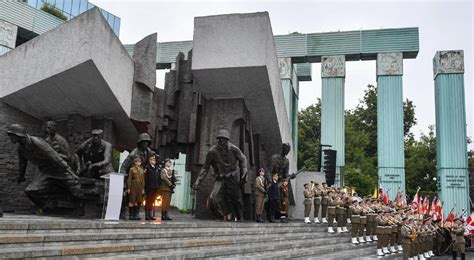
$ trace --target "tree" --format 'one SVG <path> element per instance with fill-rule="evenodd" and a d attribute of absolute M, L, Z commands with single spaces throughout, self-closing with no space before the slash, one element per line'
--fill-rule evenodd
<path fill-rule="evenodd" d="M 304 168 L 307 170 L 315 171 L 318 170 L 319 162 L 318 163 L 319 153 L 320 136 L 321 108 L 321 101 L 322 100 L 318 99 L 317 103 L 308 107 L 305 109 L 299 112 L 298 121 L 298 140 L 300 140 L 298 143 L 298 156 L 297 161 L 298 169 Z"/>

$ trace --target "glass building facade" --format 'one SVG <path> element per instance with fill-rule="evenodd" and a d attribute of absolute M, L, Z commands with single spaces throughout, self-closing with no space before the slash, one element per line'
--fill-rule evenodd
<path fill-rule="evenodd" d="M 91 3 L 87 0 L 24 0 L 27 4 L 37 9 L 41 9 L 45 4 L 49 4 L 53 6 L 64 14 L 69 20 L 82 13 L 86 11 L 97 6 Z M 100 8 L 99 8 L 110 26 L 116 35 L 119 36 L 121 19 L 118 17 Z"/>

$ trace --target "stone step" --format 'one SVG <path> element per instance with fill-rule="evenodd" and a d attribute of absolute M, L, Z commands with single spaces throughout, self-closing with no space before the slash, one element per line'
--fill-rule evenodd
<path fill-rule="evenodd" d="M 38 257 L 50 259 L 54 257 L 57 258 L 74 255 L 83 257 L 88 256 L 105 256 L 109 255 L 126 254 L 138 253 L 139 254 L 167 254 L 170 252 L 179 252 L 194 251 L 207 251 L 212 249 L 217 252 L 226 253 L 226 250 L 220 250 L 223 248 L 239 248 L 243 249 L 248 247 L 252 248 L 256 240 L 260 240 L 265 241 L 265 237 L 258 238 L 260 237 L 221 237 L 203 238 L 179 240 L 162 240 L 157 242 L 153 241 L 147 242 L 136 241 L 129 243 L 97 244 L 66 246 L 62 245 L 43 247 L 18 247 L 14 248 L 0 249 L 0 258 L 23 258 Z M 299 246 L 302 244 L 348 244 L 349 238 L 341 235 L 329 238 L 325 237 L 318 237 L 317 234 L 310 234 L 306 237 L 302 236 L 303 240 L 295 238 L 295 234 L 282 234 L 280 239 L 273 238 L 268 240 L 274 242 L 275 244 Z"/>
<path fill-rule="evenodd" d="M 207 247 L 203 250 L 202 248 L 193 248 L 181 249 L 173 251 L 153 250 L 148 250 L 133 254 L 121 253 L 116 253 L 108 254 L 105 259 L 191 259 L 210 258 L 221 259 L 225 258 L 234 259 L 243 259 L 245 255 L 260 254 L 267 254 L 269 255 L 276 251 L 280 252 L 286 250 L 297 251 L 298 249 L 311 247 L 316 245 L 317 250 L 322 247 L 326 247 L 329 250 L 349 250 L 351 247 L 348 236 L 341 239 L 332 238 L 331 239 L 323 238 L 315 240 L 296 240 L 279 242 L 256 239 L 248 243 L 237 246 L 222 245 L 222 246 Z M 251 257 L 250 259 L 260 259 L 260 257 Z M 95 255 L 87 255 L 87 257 L 95 257 Z M 281 259 L 271 257 L 267 259 Z"/>
<path fill-rule="evenodd" d="M 302 248 L 280 249 L 276 249 L 272 251 L 267 251 L 255 253 L 241 254 L 237 256 L 228 256 L 223 259 L 264 259 L 268 260 L 277 259 L 306 259 L 311 258 L 317 256 L 321 256 L 321 259 L 339 259 L 324 257 L 331 254 L 339 254 L 339 253 L 347 255 L 354 256 L 355 255 L 351 253 L 355 250 L 359 250 L 362 252 L 366 251 L 370 252 L 373 250 L 375 253 L 375 244 L 371 243 L 366 243 L 359 246 L 355 246 L 350 243 L 350 239 L 344 242 L 339 242 L 334 244 L 325 242 L 324 240 L 322 244 L 314 244 L 307 247 Z M 222 259 L 221 257 L 213 258 L 214 259 Z"/>
<path fill-rule="evenodd" d="M 109 244 L 130 242 L 135 244 L 143 242 L 152 241 L 156 242 L 163 241 L 168 241 L 171 239 L 206 239 L 210 237 L 223 239 L 236 237 L 240 238 L 244 237 L 249 239 L 256 238 L 260 239 L 277 240 L 281 237 L 289 237 L 297 239 L 300 234 L 304 239 L 319 238 L 325 238 L 329 236 L 334 236 L 325 232 L 301 231 L 294 233 L 278 229 L 276 230 L 267 230 L 270 232 L 254 231 L 249 231 L 245 232 L 239 231 L 214 232 L 198 231 L 191 232 L 182 230 L 174 233 L 167 232 L 131 232 L 121 233 L 115 232 L 111 233 L 83 234 L 69 234 L 65 233 L 61 234 L 45 234 L 3 235 L 0 239 L 0 244 L 2 248 L 30 247 L 63 245 L 65 246 L 83 244 L 81 245 L 94 244 Z"/>

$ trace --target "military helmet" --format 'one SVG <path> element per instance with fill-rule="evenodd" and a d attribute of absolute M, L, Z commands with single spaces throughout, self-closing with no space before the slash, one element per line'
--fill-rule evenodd
<path fill-rule="evenodd" d="M 147 141 L 151 143 L 152 142 L 151 139 L 150 135 L 147 133 L 141 133 L 138 138 L 137 144 L 138 143 L 139 143 L 143 141 Z"/>
<path fill-rule="evenodd" d="M 101 129 L 94 129 L 91 131 L 92 135 L 101 135 L 103 132 L 103 130 Z"/>
<path fill-rule="evenodd" d="M 26 130 L 22 125 L 18 124 L 11 124 L 7 129 L 7 134 L 11 134 L 14 135 L 21 137 L 26 137 Z"/>
<path fill-rule="evenodd" d="M 218 131 L 217 138 L 224 138 L 228 140 L 230 140 L 230 136 L 229 131 L 228 131 L 224 129 L 221 129 Z"/>

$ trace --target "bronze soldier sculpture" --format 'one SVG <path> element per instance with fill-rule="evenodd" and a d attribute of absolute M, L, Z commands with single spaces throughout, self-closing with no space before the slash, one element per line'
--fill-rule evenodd
<path fill-rule="evenodd" d="M 138 138 L 137 145 L 137 147 L 129 153 L 129 154 L 122 164 L 121 168 L 120 169 L 120 173 L 124 174 L 128 173 L 129 169 L 132 165 L 133 159 L 139 156 L 142 162 L 142 167 L 145 167 L 145 165 L 149 157 L 153 152 L 152 151 L 149 147 L 152 143 L 150 135 L 147 133 L 141 133 Z"/>
<path fill-rule="evenodd" d="M 242 220 L 242 213 L 243 203 L 240 183 L 245 182 L 247 174 L 247 160 L 245 156 L 239 148 L 233 144 L 229 142 L 230 136 L 228 130 L 219 130 L 217 137 L 217 144 L 210 149 L 206 157 L 205 163 L 194 185 L 194 189 L 198 190 L 201 182 L 208 173 L 211 166 L 213 167 L 215 180 L 213 188 L 209 198 L 209 204 L 211 209 L 217 214 L 222 216 L 226 216 L 230 213 L 232 213 L 234 220 Z M 238 172 L 237 163 L 239 164 L 240 172 Z"/>
<path fill-rule="evenodd" d="M 76 198 L 81 198 L 84 196 L 80 189 L 78 182 L 78 178 L 69 166 L 65 159 L 60 156 L 48 143 L 41 138 L 28 135 L 24 127 L 19 124 L 13 124 L 8 127 L 7 132 L 10 139 L 14 144 L 18 144 L 17 149 L 19 160 L 19 170 L 20 174 L 18 179 L 18 183 L 24 182 L 27 165 L 28 161 L 36 165 L 40 172 L 30 184 L 25 188 L 25 193 L 35 205 L 38 213 L 41 214 L 46 207 L 49 199 L 57 197 L 63 198 L 71 195 Z"/>
<path fill-rule="evenodd" d="M 76 151 L 80 161 L 80 176 L 90 178 L 98 178 L 103 175 L 110 173 L 114 171 L 112 165 L 112 145 L 108 142 L 102 139 L 101 136 L 104 130 L 98 129 L 93 129 L 92 132 L 92 137 L 88 139 L 79 146 Z"/>
<path fill-rule="evenodd" d="M 69 156 L 69 147 L 68 143 L 65 138 L 57 133 L 56 127 L 56 123 L 53 121 L 47 121 L 45 125 L 45 137 L 44 139 L 63 159 L 68 160 Z"/>

